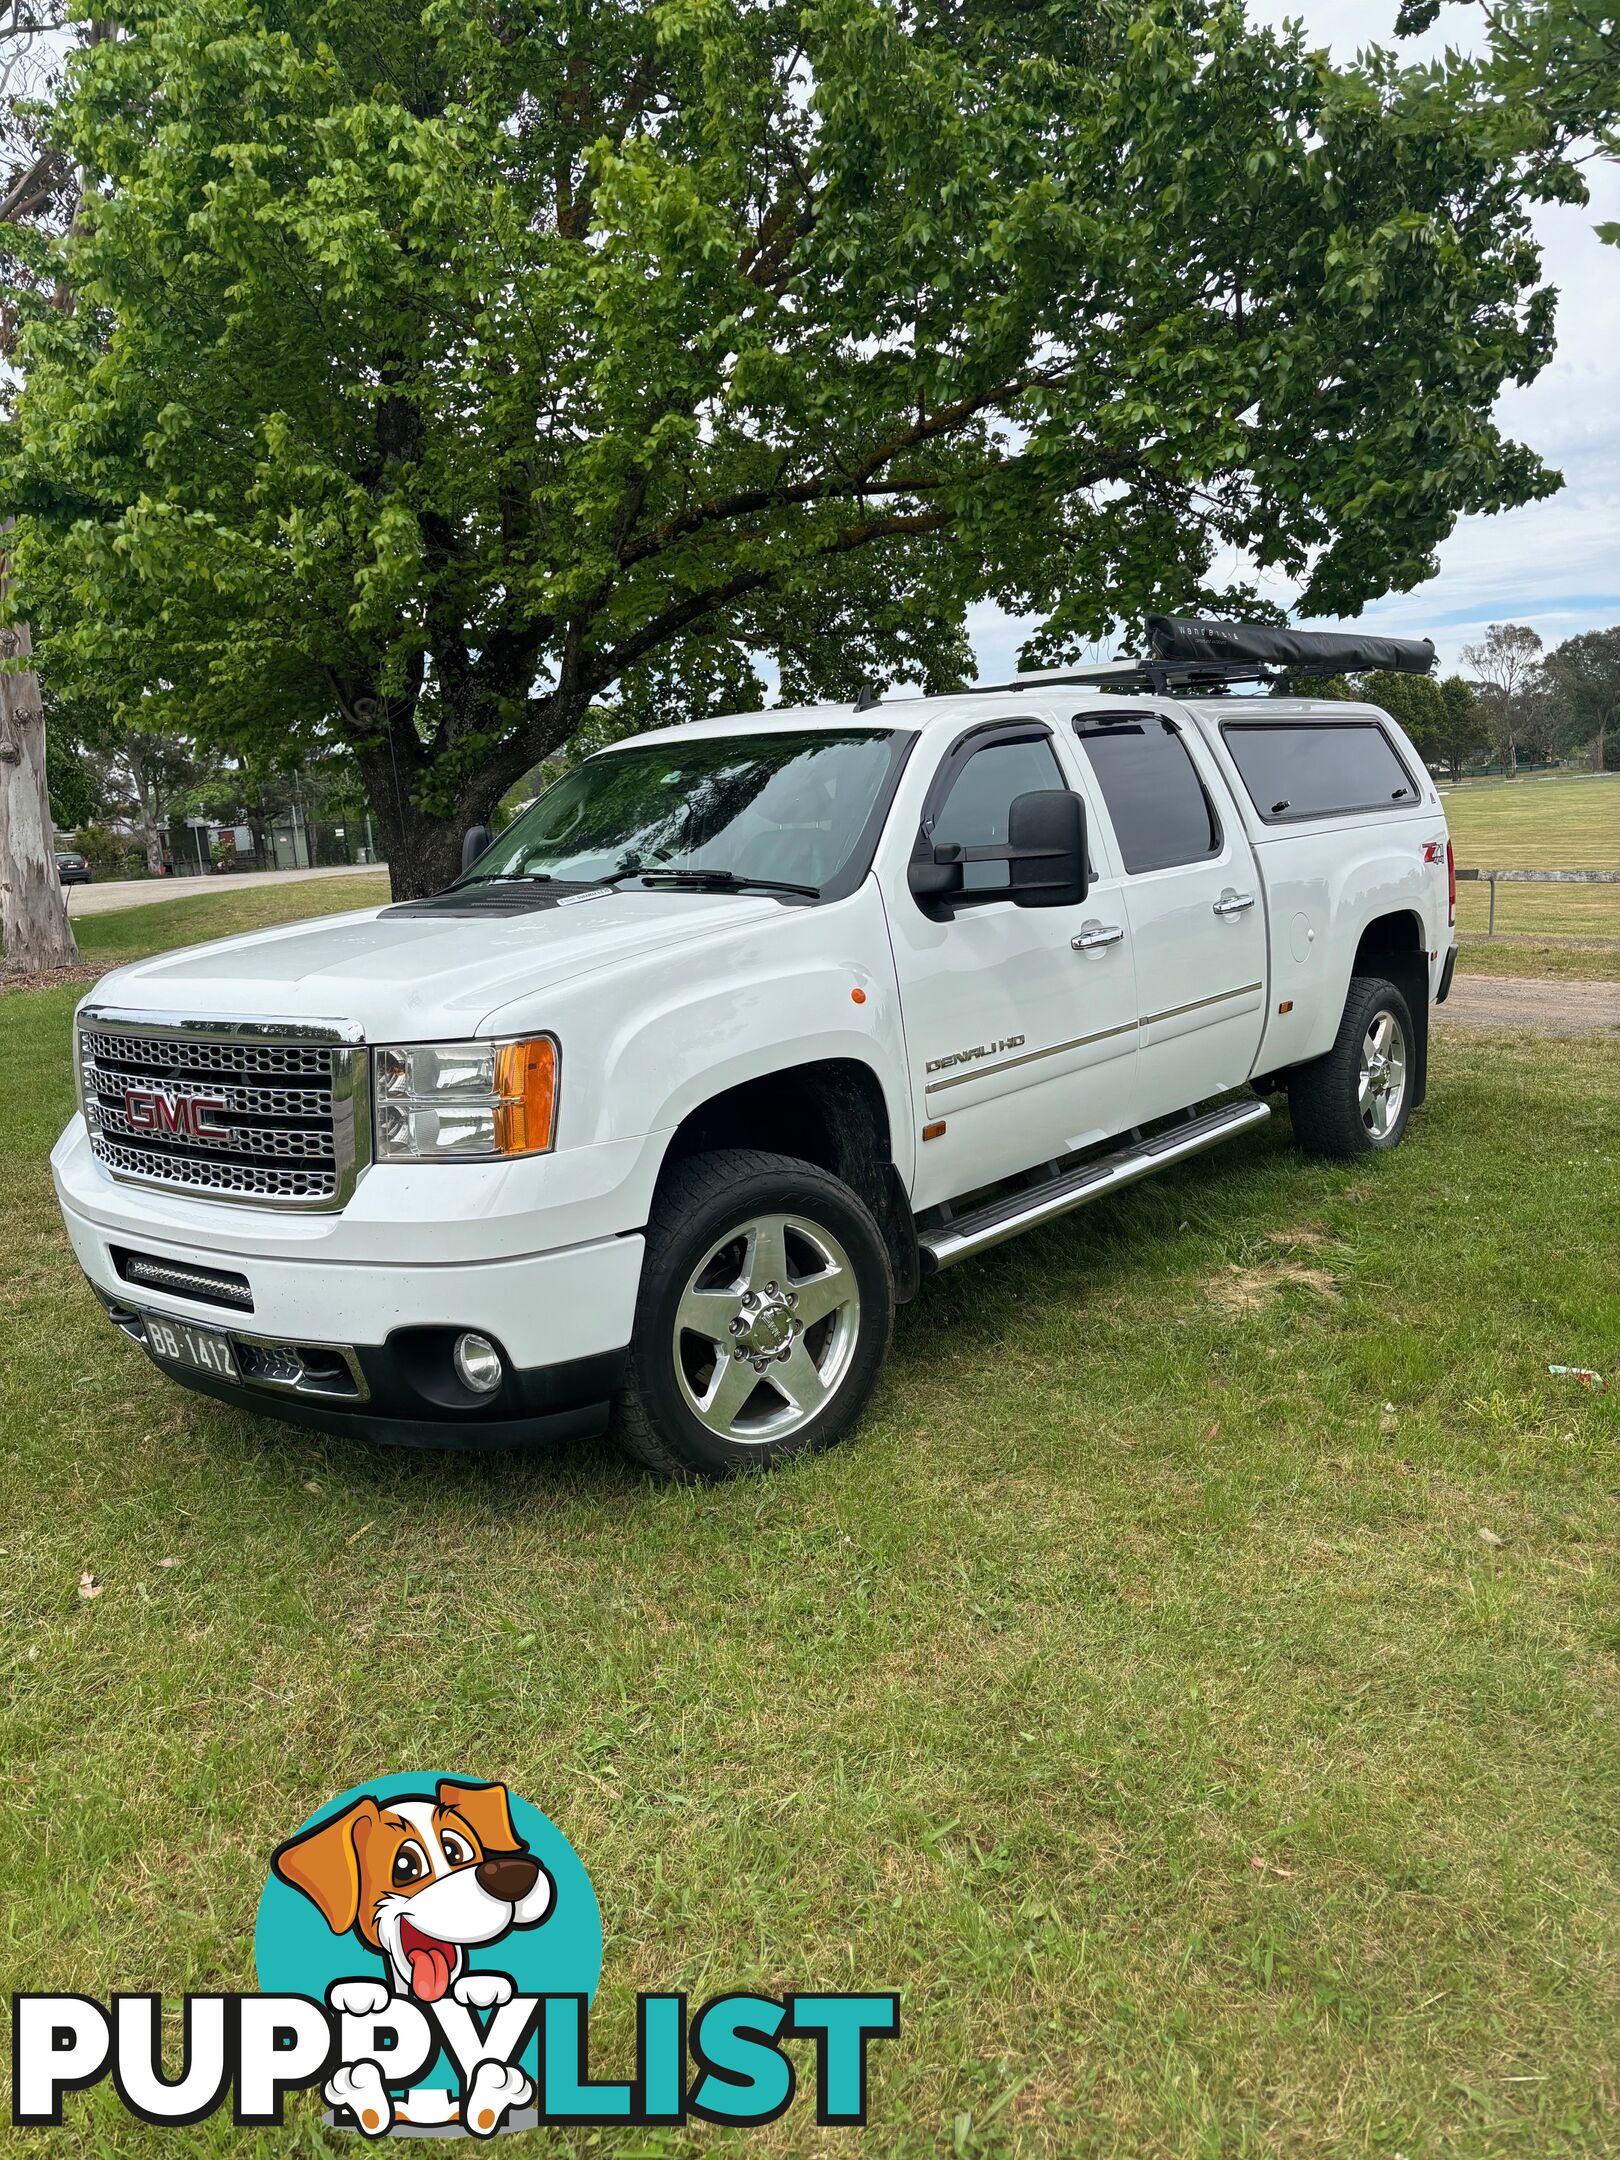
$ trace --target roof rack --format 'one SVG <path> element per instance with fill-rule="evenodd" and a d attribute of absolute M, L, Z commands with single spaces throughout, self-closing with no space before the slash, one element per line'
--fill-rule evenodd
<path fill-rule="evenodd" d="M 1287 695 L 1288 677 L 1284 671 L 1255 666 L 1171 663 L 1148 657 L 1123 656 L 1111 664 L 1073 671 L 1058 669 L 1025 672 L 1006 682 L 970 686 L 962 694 L 969 695 L 1080 686 L 1108 693 L 1169 695 L 1192 694 L 1223 694 L 1234 683 L 1252 682 L 1277 686 Z"/>

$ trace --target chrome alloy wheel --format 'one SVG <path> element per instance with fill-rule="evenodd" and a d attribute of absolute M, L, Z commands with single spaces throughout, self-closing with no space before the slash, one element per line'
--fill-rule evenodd
<path fill-rule="evenodd" d="M 841 1244 L 825 1229 L 800 1216 L 772 1213 L 744 1222 L 715 1244 L 691 1274 L 676 1311 L 672 1346 L 678 1383 L 691 1410 L 710 1431 L 732 1442 L 761 1443 L 789 1436 L 820 1412 L 850 1370 L 859 1332 L 860 1300 L 854 1269 Z"/>
<path fill-rule="evenodd" d="M 1406 1094 L 1407 1078 L 1407 1052 L 1404 1032 L 1394 1015 L 1387 1011 L 1377 1012 L 1362 1041 L 1357 1103 L 1364 1128 L 1375 1141 L 1387 1138 L 1398 1120 Z"/>

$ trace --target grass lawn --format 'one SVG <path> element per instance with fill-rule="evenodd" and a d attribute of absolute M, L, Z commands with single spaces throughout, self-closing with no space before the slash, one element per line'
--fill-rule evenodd
<path fill-rule="evenodd" d="M 1445 792 L 1443 806 L 1461 865 L 1485 868 L 1579 868 L 1620 870 L 1620 775 L 1557 775 L 1516 781 L 1469 783 Z"/>
<path fill-rule="evenodd" d="M 1468 783 L 1447 793 L 1443 803 L 1461 867 L 1620 870 L 1620 776 L 1560 775 L 1513 782 Z M 1534 947 L 1483 945 L 1490 895 L 1484 883 L 1463 882 L 1458 888 L 1458 927 L 1464 941 L 1458 967 L 1461 973 L 1555 975 L 1620 981 L 1620 944 L 1607 951 L 1560 944 L 1562 938 L 1620 939 L 1620 886 L 1498 886 L 1496 931 L 1536 938 Z"/>
<path fill-rule="evenodd" d="M 232 890 L 226 885 L 206 885 L 196 898 L 172 900 L 74 919 L 73 926 L 82 958 L 88 964 L 108 969 L 150 954 L 316 916 L 385 904 L 390 896 L 387 873 L 361 871 L 352 876 Z"/>
<path fill-rule="evenodd" d="M 106 1323 L 67 1255 L 44 1161 L 68 1108 L 71 987 L 0 997 L 0 1281 L 1 1759 L 8 1990 L 250 1988 L 253 1916 L 271 1847 L 337 1788 L 396 1767 L 504 1777 L 560 1820 L 593 1872 L 608 1938 L 592 2071 L 627 2066 L 636 1988 L 900 1987 L 902 2039 L 875 2048 L 869 2151 L 889 2156 L 1446 2156 L 1466 2160 L 1614 2152 L 1620 2096 L 1616 2040 L 1620 1402 L 1548 1378 L 1548 1361 L 1620 1369 L 1620 1102 L 1610 1044 L 1439 1039 L 1431 1100 L 1400 1154 L 1345 1170 L 1304 1164 L 1281 1116 L 1257 1135 L 938 1280 L 906 1314 L 873 1414 L 850 1446 L 773 1478 L 690 1493 L 645 1484 L 597 1446 L 496 1461 L 393 1453 L 244 1418 L 171 1387 Z M 97 2093 L 68 2099 L 66 2128 L 9 2147 L 76 2154 L 353 2152 L 296 2102 L 285 2133 L 146 2130 Z M 553 2131 L 546 2150 L 620 2156 L 744 2149 L 740 2137 Z M 857 2150 L 796 2107 L 745 2149 L 771 2155 Z"/>
<path fill-rule="evenodd" d="M 1553 884 L 1537 885 L 1500 883 L 1497 889 L 1496 930 L 1500 933 L 1620 940 L 1620 885 Z M 1464 881 L 1458 887 L 1458 927 L 1463 937 L 1484 938 L 1488 919 L 1489 888 L 1485 883 Z M 1544 865 L 1527 864 L 1515 867 L 1540 868 Z"/>
<path fill-rule="evenodd" d="M 1620 870 L 1620 773 L 1559 773 L 1548 779 L 1466 782 L 1445 794 L 1445 818 L 1452 830 L 1459 867 L 1492 870 Z M 1458 930 L 1462 935 L 1459 974 L 1554 974 L 1604 983 L 1620 982 L 1620 886 L 1497 886 L 1497 931 L 1535 939 L 1534 944 L 1496 944 L 1483 937 L 1491 907 L 1488 886 L 1470 882 L 1458 887 Z M 1563 942 L 1574 937 L 1609 937 L 1617 942 L 1607 950 Z"/>
<path fill-rule="evenodd" d="M 1525 936 L 1515 941 L 1465 937 L 1459 948 L 1457 968 L 1458 975 L 1594 981 L 1620 983 L 1620 942 L 1605 948 L 1590 948 L 1556 936 Z"/>

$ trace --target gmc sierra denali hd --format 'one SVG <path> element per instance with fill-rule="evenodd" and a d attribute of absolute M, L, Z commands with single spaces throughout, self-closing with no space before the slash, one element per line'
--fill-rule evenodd
<path fill-rule="evenodd" d="M 437 896 L 239 937 L 116 970 L 77 1012 L 79 1107 L 51 1159 L 73 1250 L 110 1316 L 175 1380 L 245 1409 L 382 1439 L 467 1446 L 594 1432 L 610 1422 L 634 1457 L 668 1476 L 713 1476 L 835 1442 L 861 1414 L 885 1357 L 894 1307 L 934 1272 L 1261 1122 L 1281 1089 L 1303 1148 L 1331 1157 L 1396 1147 L 1425 1088 L 1429 1007 L 1450 987 L 1455 896 L 1445 818 L 1423 762 L 1390 716 L 1368 705 L 1291 697 L 1279 670 L 1428 666 L 1424 645 L 1152 619 L 1153 656 L 951 696 L 709 718 L 631 738 L 569 770 Z"/>

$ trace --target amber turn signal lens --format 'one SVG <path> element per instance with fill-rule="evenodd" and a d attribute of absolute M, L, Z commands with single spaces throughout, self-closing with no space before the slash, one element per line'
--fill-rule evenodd
<path fill-rule="evenodd" d="M 503 1156 L 519 1156 L 544 1151 L 552 1145 L 556 1100 L 557 1048 L 548 1036 L 534 1040 L 504 1045 L 497 1051 L 495 1075 L 496 1114 L 495 1125 L 496 1151 Z"/>

